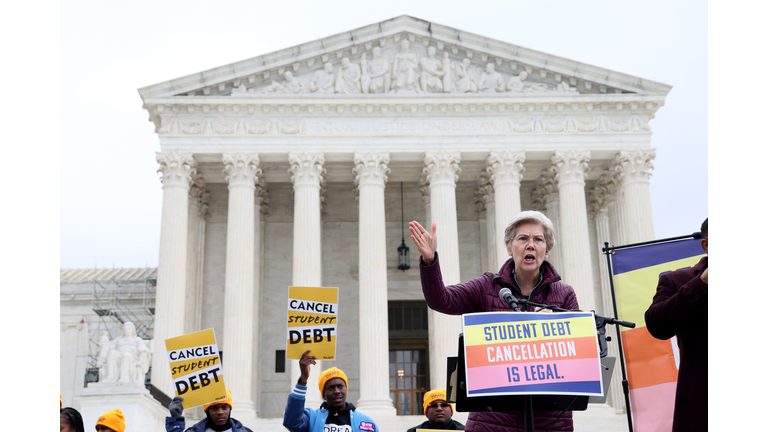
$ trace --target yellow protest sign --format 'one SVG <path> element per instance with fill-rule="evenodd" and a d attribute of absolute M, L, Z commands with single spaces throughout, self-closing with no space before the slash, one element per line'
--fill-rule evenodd
<path fill-rule="evenodd" d="M 287 359 L 299 359 L 306 350 L 311 349 L 311 354 L 322 360 L 335 360 L 337 332 L 338 310 L 338 288 L 320 287 L 293 287 L 289 288 L 288 302 L 287 343 L 286 355 Z"/>
<path fill-rule="evenodd" d="M 169 364 L 176 395 L 184 398 L 183 405 L 186 409 L 228 398 L 224 382 L 221 362 L 213 328 L 165 340 Z"/>

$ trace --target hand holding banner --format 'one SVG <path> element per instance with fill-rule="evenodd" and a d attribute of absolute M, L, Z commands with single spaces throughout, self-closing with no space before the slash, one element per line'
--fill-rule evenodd
<path fill-rule="evenodd" d="M 184 408 L 186 409 L 228 398 L 227 395 L 214 329 L 209 329 L 165 340 L 167 353 L 175 390 L 175 394 L 184 398 Z"/>

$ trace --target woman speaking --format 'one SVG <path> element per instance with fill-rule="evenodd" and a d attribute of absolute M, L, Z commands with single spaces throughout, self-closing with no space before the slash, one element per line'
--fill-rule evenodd
<path fill-rule="evenodd" d="M 504 231 L 504 239 L 510 259 L 505 262 L 498 273 L 487 272 L 480 276 L 467 282 L 446 287 L 442 280 L 437 245 L 436 224 L 432 223 L 431 234 L 415 221 L 410 223 L 412 238 L 421 255 L 420 268 L 422 288 L 426 302 L 431 309 L 445 314 L 458 315 L 470 313 L 498 311 L 509 311 L 509 307 L 499 296 L 499 290 L 508 287 L 516 298 L 523 298 L 536 303 L 556 306 L 571 310 L 579 309 L 574 289 L 563 281 L 551 263 L 545 261 L 555 244 L 553 223 L 543 214 L 536 211 L 524 211 L 515 216 Z M 523 412 L 471 412 L 466 426 L 467 431 L 507 432 L 525 430 Z M 535 418 L 535 430 L 573 431 L 572 412 L 537 412 L 533 414 Z M 533 306 L 522 306 L 521 311 L 535 311 Z"/>

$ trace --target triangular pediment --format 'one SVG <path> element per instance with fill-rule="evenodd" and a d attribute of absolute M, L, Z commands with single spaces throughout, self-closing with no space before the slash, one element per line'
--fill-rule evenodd
<path fill-rule="evenodd" d="M 396 18 L 234 63 L 139 89 L 142 100 L 176 97 L 232 97 L 253 98 L 282 95 L 313 97 L 319 95 L 344 94 L 417 94 L 438 93 L 442 94 L 477 93 L 517 95 L 534 93 L 566 96 L 623 93 L 651 95 L 667 95 L 671 86 L 559 57 L 407 16 Z"/>

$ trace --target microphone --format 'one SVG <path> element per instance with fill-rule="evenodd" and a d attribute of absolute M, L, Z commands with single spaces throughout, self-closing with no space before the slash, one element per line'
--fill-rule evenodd
<path fill-rule="evenodd" d="M 509 288 L 502 288 L 499 293 L 499 297 L 507 304 L 509 308 L 515 311 L 519 311 L 518 300 L 513 295 Z"/>

